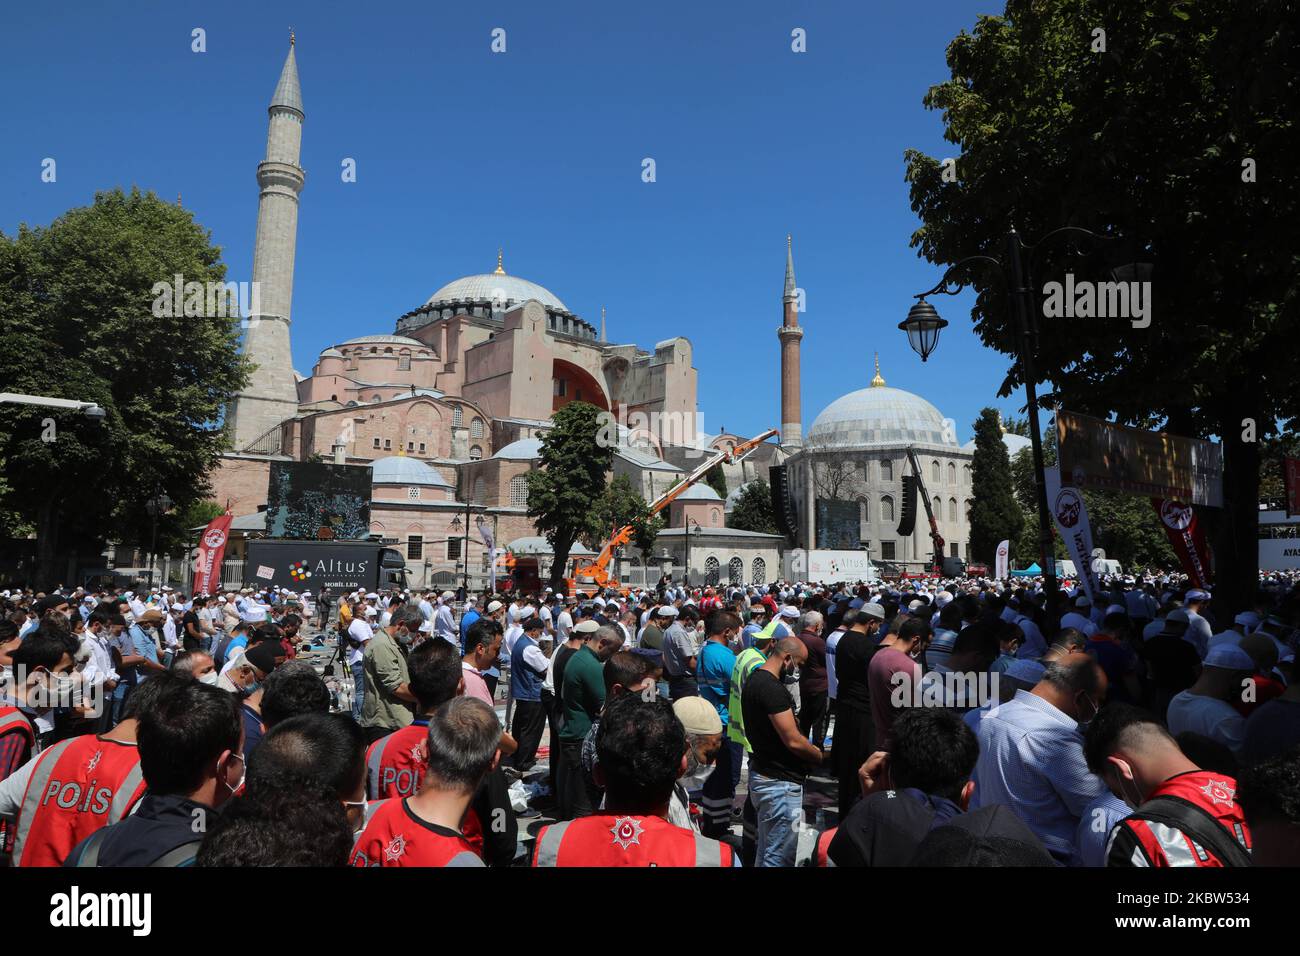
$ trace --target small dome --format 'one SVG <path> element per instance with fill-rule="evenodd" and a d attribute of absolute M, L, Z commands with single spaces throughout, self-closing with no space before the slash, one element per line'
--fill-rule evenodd
<path fill-rule="evenodd" d="M 945 426 L 945 420 L 936 407 L 919 396 L 903 390 L 884 386 L 874 386 L 848 393 L 830 404 L 817 416 L 807 434 L 805 445 L 812 449 L 890 444 L 919 444 L 956 446 L 956 442 Z"/>
<path fill-rule="evenodd" d="M 1032 447 L 1032 442 L 1030 438 L 1007 432 L 1002 435 L 1003 442 L 1007 450 L 1008 456 L 1014 458 L 1018 452 Z M 963 445 L 962 449 L 973 453 L 976 448 L 974 439 Z"/>
<path fill-rule="evenodd" d="M 537 438 L 526 438 L 518 440 L 507 445 L 491 456 L 493 459 L 519 461 L 535 460 L 539 458 L 542 441 Z"/>
<path fill-rule="evenodd" d="M 674 501 L 693 500 L 719 501 L 723 500 L 713 488 L 704 482 L 699 482 L 676 497 Z"/>
<path fill-rule="evenodd" d="M 380 344 L 391 345 L 396 344 L 422 348 L 430 348 L 425 343 L 405 336 L 381 334 L 357 337 L 346 341 L 342 345 L 371 344 Z"/>
<path fill-rule="evenodd" d="M 318 357 L 322 359 L 327 358 L 344 358 L 343 354 L 335 348 L 331 347 L 322 351 Z"/>
<path fill-rule="evenodd" d="M 543 535 L 533 537 L 521 537 L 510 542 L 507 547 L 510 552 L 517 555 L 548 555 L 553 554 L 553 549 L 549 541 Z M 595 553 L 585 547 L 578 542 L 574 542 L 570 549 L 570 556 L 589 556 Z"/>
<path fill-rule="evenodd" d="M 373 484 L 381 484 L 437 486 L 448 488 L 452 487 L 436 470 L 418 459 L 404 456 L 389 456 L 375 460 L 371 463 Z"/>
<path fill-rule="evenodd" d="M 533 299 L 555 311 L 570 312 L 564 303 L 546 288 L 527 280 L 502 273 L 490 273 L 463 277 L 450 282 L 439 289 L 427 300 L 426 305 L 434 305 L 455 300 L 484 301 L 503 301 L 508 308 Z"/>

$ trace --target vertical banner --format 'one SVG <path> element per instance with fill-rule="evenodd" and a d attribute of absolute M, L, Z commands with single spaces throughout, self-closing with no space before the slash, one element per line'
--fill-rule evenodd
<path fill-rule="evenodd" d="M 491 593 L 496 593 L 496 552 L 493 533 L 482 515 L 477 517 L 477 527 L 480 535 L 485 545 L 489 560 L 490 589 Z M 466 567 L 468 567 L 468 555 L 466 555 Z"/>
<path fill-rule="evenodd" d="M 998 579 L 1003 579 L 1009 576 L 1009 539 L 999 543 L 996 551 L 995 572 L 994 576 Z"/>
<path fill-rule="evenodd" d="M 1044 470 L 1048 503 L 1058 532 L 1065 541 L 1069 555 L 1076 568 L 1076 574 L 1090 601 L 1095 605 L 1100 598 L 1100 589 L 1096 572 L 1092 565 L 1092 554 L 1093 548 L 1090 525 L 1084 500 L 1079 489 L 1071 486 L 1062 486 L 1059 468 L 1051 467 Z"/>
<path fill-rule="evenodd" d="M 1203 528 L 1199 524 L 1193 505 L 1174 499 L 1151 498 L 1152 503 L 1183 568 L 1196 588 L 1205 588 L 1210 585 L 1212 576 L 1209 551 Z"/>
<path fill-rule="evenodd" d="M 1300 515 L 1300 459 L 1286 458 L 1283 461 L 1283 472 L 1286 495 L 1286 509 L 1288 517 Z"/>
<path fill-rule="evenodd" d="M 192 593 L 196 595 L 211 594 L 220 589 L 220 572 L 233 515 L 228 512 L 212 520 L 201 536 L 199 549 L 195 562 L 195 574 Z"/>

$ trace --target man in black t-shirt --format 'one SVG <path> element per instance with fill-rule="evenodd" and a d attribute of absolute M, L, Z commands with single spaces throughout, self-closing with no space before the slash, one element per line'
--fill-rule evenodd
<path fill-rule="evenodd" d="M 844 821 L 852 807 L 862 796 L 858 780 L 858 768 L 876 749 L 874 722 L 872 718 L 867 674 L 869 662 L 876 649 L 879 632 L 884 620 L 884 608 L 877 604 L 867 604 L 857 611 L 850 611 L 844 616 L 848 628 L 836 645 L 837 708 L 832 757 L 832 764 L 839 782 L 838 792 L 839 820 Z"/>
<path fill-rule="evenodd" d="M 807 647 L 796 638 L 783 638 L 766 661 L 749 676 L 742 694 L 742 710 L 746 736 L 752 748 L 750 761 L 749 792 L 757 813 L 757 866 L 794 866 L 799 828 L 796 824 L 802 817 L 803 786 L 809 763 L 819 764 L 823 758 L 822 750 L 800 734 L 795 718 L 793 699 L 782 682 L 807 658 Z"/>
<path fill-rule="evenodd" d="M 1190 618 L 1184 609 L 1175 609 L 1166 616 L 1163 630 L 1145 641 L 1140 650 L 1140 656 L 1146 665 L 1151 688 L 1150 710 L 1163 720 L 1172 698 L 1195 683 L 1201 666 L 1200 656 L 1193 645 L 1184 638 Z"/>
<path fill-rule="evenodd" d="M 182 619 L 182 642 L 183 650 L 190 652 L 202 651 L 204 637 L 197 613 L 194 609 L 195 604 L 202 606 L 202 600 L 196 597 L 195 602 L 191 604 L 191 609 L 184 612 Z"/>

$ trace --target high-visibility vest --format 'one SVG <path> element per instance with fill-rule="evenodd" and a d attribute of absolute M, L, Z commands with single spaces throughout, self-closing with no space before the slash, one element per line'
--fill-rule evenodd
<path fill-rule="evenodd" d="M 733 866 L 733 852 L 729 846 L 690 830 L 675 826 L 659 816 L 634 816 L 600 815 L 585 817 L 544 827 L 538 833 L 532 863 L 534 867 L 727 867 Z"/>
<path fill-rule="evenodd" d="M 733 668 L 729 693 L 729 719 L 727 735 L 730 740 L 741 744 L 747 752 L 753 752 L 745 734 L 742 704 L 743 686 L 752 672 L 766 661 L 765 655 L 756 648 L 747 648 L 740 653 Z"/>
<path fill-rule="evenodd" d="M 21 734 L 26 742 L 26 748 L 19 754 L 21 758 L 15 768 L 26 763 L 36 743 L 36 734 L 31 720 L 18 708 L 10 706 L 0 706 L 0 737 L 10 733 Z M 14 828 L 10 821 L 0 820 L 0 853 L 10 852 L 14 841 Z"/>
<path fill-rule="evenodd" d="M 370 805 L 367 824 L 355 841 L 350 866 L 359 867 L 482 867 L 484 863 L 461 834 L 435 832 L 427 823 L 416 819 L 406 807 L 406 799 L 390 799 Z"/>
<path fill-rule="evenodd" d="M 367 794 L 370 801 L 408 797 L 418 793 L 427 771 L 427 719 L 420 719 L 414 723 L 387 735 L 372 743 L 367 752 Z M 484 839 L 483 827 L 474 808 L 470 807 L 467 811 L 461 827 L 462 834 L 476 853 L 482 856 Z"/>
<path fill-rule="evenodd" d="M 62 740 L 43 751 L 38 757 L 25 792 L 18 820 L 18 830 L 13 857 L 18 866 L 60 866 L 78 843 L 101 828 L 126 818 L 146 790 L 137 747 L 90 734 Z"/>

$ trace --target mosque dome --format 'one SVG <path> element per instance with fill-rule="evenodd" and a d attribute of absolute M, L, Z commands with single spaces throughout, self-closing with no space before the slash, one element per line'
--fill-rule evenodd
<path fill-rule="evenodd" d="M 722 499 L 712 487 L 702 482 L 694 485 L 683 492 L 673 500 L 677 501 L 698 500 L 721 501 Z"/>
<path fill-rule="evenodd" d="M 500 460 L 523 461 L 538 459 L 540 455 L 542 440 L 538 438 L 527 438 L 517 440 L 506 445 L 495 453 L 492 458 Z"/>
<path fill-rule="evenodd" d="M 830 404 L 816 417 L 805 438 L 805 446 L 811 449 L 851 448 L 884 444 L 919 444 L 957 447 L 954 434 L 945 426 L 945 419 L 936 407 L 918 395 L 900 389 L 888 387 L 880 375 L 877 361 L 876 374 L 868 387 L 846 394 Z"/>
<path fill-rule="evenodd" d="M 459 278 L 441 287 L 427 300 L 426 305 L 434 305 L 455 301 L 504 301 L 506 307 L 518 305 L 531 299 L 536 300 L 548 308 L 566 313 L 570 311 L 562 301 L 545 287 L 522 278 L 506 274 L 499 253 L 497 269 L 494 273 L 472 275 Z"/>
<path fill-rule="evenodd" d="M 436 486 L 448 488 L 452 487 L 436 470 L 420 460 L 404 456 L 389 456 L 374 460 L 371 464 L 372 472 L 372 483 L 381 484 Z"/>

